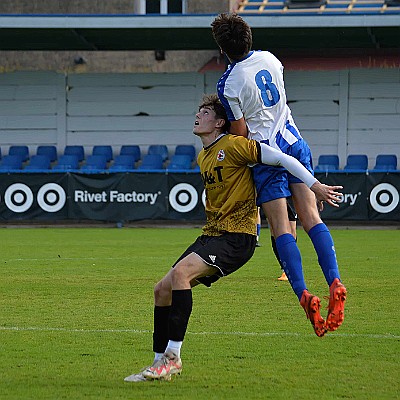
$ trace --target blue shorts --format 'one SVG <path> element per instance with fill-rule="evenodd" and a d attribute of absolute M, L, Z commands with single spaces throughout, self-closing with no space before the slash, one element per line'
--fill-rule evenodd
<path fill-rule="evenodd" d="M 252 169 L 253 179 L 256 187 L 257 195 L 257 206 L 261 206 L 261 204 L 266 202 L 280 198 L 286 198 L 291 196 L 289 185 L 293 183 L 301 183 L 302 181 L 288 172 L 284 167 L 276 167 L 263 164 L 257 164 Z M 311 150 L 306 142 L 302 138 L 286 149 L 285 153 L 292 156 L 302 163 L 305 168 L 314 174 L 313 170 Z"/>

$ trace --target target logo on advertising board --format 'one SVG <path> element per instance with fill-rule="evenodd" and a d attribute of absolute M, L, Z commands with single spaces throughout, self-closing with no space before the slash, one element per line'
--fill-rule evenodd
<path fill-rule="evenodd" d="M 4 195 L 4 200 L 8 209 L 16 213 L 22 213 L 27 211 L 33 205 L 34 197 L 32 190 L 26 185 L 22 183 L 14 183 L 7 188 Z M 63 208 L 66 202 L 66 195 L 64 190 L 60 185 L 53 183 L 47 183 L 40 188 L 37 194 L 37 202 L 40 208 L 44 211 L 51 213 L 57 212 Z"/>
<path fill-rule="evenodd" d="M 392 185 L 388 183 L 381 183 L 374 187 L 371 192 L 369 200 L 371 205 L 374 210 L 382 214 L 389 213 L 395 209 L 399 203 L 399 193 L 397 189 Z"/>
<path fill-rule="evenodd" d="M 197 206 L 198 202 L 198 194 L 196 188 L 189 184 L 185 183 L 179 183 L 172 188 L 169 194 L 169 202 L 173 209 L 177 211 L 182 213 L 186 213 L 191 211 Z M 205 205 L 205 193 L 203 190 L 202 199 L 203 205 Z"/>
<path fill-rule="evenodd" d="M 56 212 L 62 209 L 65 204 L 66 200 L 66 196 L 65 192 L 62 187 L 57 184 L 53 183 L 47 183 L 40 188 L 37 195 L 37 200 L 39 205 L 44 211 L 51 212 Z"/>

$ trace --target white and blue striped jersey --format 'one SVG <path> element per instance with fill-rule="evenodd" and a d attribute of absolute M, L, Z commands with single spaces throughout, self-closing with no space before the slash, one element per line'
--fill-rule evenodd
<path fill-rule="evenodd" d="M 226 110 L 229 120 L 233 121 L 244 117 L 249 131 L 248 138 L 265 142 L 275 148 L 285 152 L 287 148 L 299 140 L 301 136 L 294 122 L 287 102 L 283 76 L 283 67 L 280 61 L 271 53 L 267 51 L 251 51 L 245 58 L 230 65 L 218 82 L 217 87 L 217 93 Z"/>

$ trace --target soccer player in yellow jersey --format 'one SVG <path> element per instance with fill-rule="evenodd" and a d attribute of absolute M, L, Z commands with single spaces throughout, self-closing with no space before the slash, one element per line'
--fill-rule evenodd
<path fill-rule="evenodd" d="M 154 315 L 153 349 L 155 353 L 154 363 L 139 373 L 126 377 L 124 381 L 133 382 L 158 379 L 167 380 L 182 371 L 180 351 L 192 309 L 192 288 L 200 283 L 209 286 L 220 278 L 236 271 L 252 257 L 256 243 L 256 221 L 257 213 L 255 188 L 248 163 L 264 163 L 283 166 L 306 183 L 321 201 L 334 205 L 340 193 L 336 192 L 341 186 L 328 186 L 320 183 L 295 159 L 265 144 L 239 136 L 227 134 L 229 123 L 224 108 L 215 94 L 204 98 L 195 119 L 193 133 L 201 139 L 203 147 L 198 156 L 198 160 L 206 194 L 206 214 L 207 220 L 201 236 L 186 250 L 160 282 L 155 286 L 154 293 L 155 304 Z"/>

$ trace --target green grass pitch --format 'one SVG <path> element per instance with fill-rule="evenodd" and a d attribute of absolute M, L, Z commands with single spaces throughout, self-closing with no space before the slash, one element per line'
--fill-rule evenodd
<path fill-rule="evenodd" d="M 268 229 L 262 229 L 262 245 L 248 264 L 234 274 L 221 280 L 211 288 L 197 287 L 193 290 L 194 308 L 182 350 L 183 374 L 170 382 L 124 383 L 124 377 L 138 371 L 152 361 L 151 341 L 152 336 L 153 286 L 165 274 L 176 259 L 201 231 L 189 228 L 18 228 L 0 229 L 0 399 L 217 399 L 302 399 L 400 399 L 400 393 L 400 288 L 400 230 L 332 230 L 343 280 L 348 289 L 345 322 L 339 330 L 320 338 L 315 335 L 288 283 L 276 281 L 281 272 L 271 250 Z M 302 230 L 297 230 L 306 279 L 310 291 L 322 298 L 325 317 L 328 291 L 310 241 Z"/>

